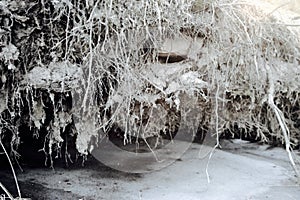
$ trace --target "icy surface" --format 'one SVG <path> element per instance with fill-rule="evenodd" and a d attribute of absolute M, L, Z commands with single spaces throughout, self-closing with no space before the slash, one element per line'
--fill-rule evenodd
<path fill-rule="evenodd" d="M 221 142 L 224 150 L 217 150 L 210 161 L 208 170 L 210 177 L 210 183 L 207 182 L 206 168 L 207 164 L 207 159 L 199 159 L 199 153 L 200 145 L 193 144 L 183 157 L 179 159 L 175 157 L 166 155 L 170 159 L 176 161 L 171 165 L 158 171 L 152 171 L 139 175 L 120 172 L 103 167 L 100 163 L 93 163 L 92 168 L 87 166 L 74 170 L 69 170 L 60 168 L 56 168 L 55 172 L 50 170 L 42 169 L 27 170 L 27 172 L 19 175 L 19 180 L 25 182 L 32 179 L 36 183 L 43 185 L 47 189 L 44 193 L 45 199 L 53 199 L 55 194 L 60 195 L 59 198 L 66 199 L 75 195 L 80 199 L 110 199 L 151 200 L 155 199 L 170 200 L 180 199 L 191 200 L 240 200 L 253 199 L 257 200 L 270 199 L 276 200 L 287 199 L 298 199 L 300 195 L 300 186 L 296 184 L 294 176 L 284 149 L 278 148 L 269 149 L 268 146 L 260 146 L 255 144 L 238 141 Z M 135 163 L 143 167 L 152 166 L 156 164 L 154 158 L 151 163 L 143 161 Z M 125 158 L 122 158 L 120 165 L 129 161 Z M 210 151 L 211 147 L 204 147 L 203 151 Z"/>

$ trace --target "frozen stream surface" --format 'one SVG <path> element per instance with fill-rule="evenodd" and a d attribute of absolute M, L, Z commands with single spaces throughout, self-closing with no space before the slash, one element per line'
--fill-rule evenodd
<path fill-rule="evenodd" d="M 174 158 L 175 162 L 167 167 L 160 170 L 147 173 L 134 174 L 125 172 L 121 172 L 110 168 L 91 158 L 87 161 L 85 166 L 73 166 L 67 169 L 59 166 L 55 167 L 55 171 L 47 168 L 27 168 L 24 173 L 18 173 L 21 189 L 24 197 L 29 197 L 32 199 L 83 199 L 87 200 L 91 199 L 124 200 L 173 200 L 177 199 L 192 200 L 229 200 L 268 199 L 277 200 L 300 199 L 300 187 L 293 171 L 288 161 L 286 152 L 281 148 L 267 148 L 269 146 L 240 142 L 237 139 L 232 141 L 223 141 L 221 150 L 216 150 L 209 163 L 208 172 L 210 176 L 210 183 L 208 183 L 206 171 L 207 163 L 207 159 L 199 159 L 200 144 L 192 144 L 185 154 L 180 158 Z M 15 189 L 9 173 L 2 170 L 0 173 L 1 181 L 5 183 L 8 188 Z M 150 165 L 142 160 L 134 163 L 141 166 Z M 121 162 L 128 163 L 125 157 Z M 155 158 L 152 164 L 155 165 Z M 173 159 L 171 155 L 168 159 Z"/>

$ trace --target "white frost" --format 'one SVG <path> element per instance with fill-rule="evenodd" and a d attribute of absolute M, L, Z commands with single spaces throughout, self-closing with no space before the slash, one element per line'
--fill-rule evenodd
<path fill-rule="evenodd" d="M 25 75 L 23 82 L 22 80 L 22 85 L 26 85 L 28 84 L 33 86 L 36 88 L 50 89 L 58 92 L 67 91 L 73 89 L 77 87 L 79 83 L 79 80 L 82 79 L 83 75 L 82 69 L 75 65 L 68 62 L 54 62 L 56 63 L 52 63 L 47 67 L 49 68 L 41 67 L 36 67 L 32 69 L 29 73 Z"/>

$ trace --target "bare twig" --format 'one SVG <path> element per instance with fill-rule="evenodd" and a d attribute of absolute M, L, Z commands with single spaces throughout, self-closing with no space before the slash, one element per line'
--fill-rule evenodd
<path fill-rule="evenodd" d="M 18 195 L 20 199 L 21 197 L 21 193 L 18 182 L 16 174 L 13 167 L 12 163 L 8 154 L 2 142 L 1 137 L 0 139 L 0 144 L 5 153 L 6 156 L 9 162 L 13 175 L 17 189 Z"/>
<path fill-rule="evenodd" d="M 292 166 L 294 169 L 298 177 L 300 175 L 297 167 L 293 158 L 291 150 L 290 133 L 289 129 L 285 121 L 284 115 L 283 114 L 280 110 L 274 103 L 274 82 L 270 70 L 271 72 L 270 66 L 268 65 L 266 65 L 266 69 L 268 74 L 269 87 L 268 96 L 268 104 L 275 114 L 282 131 L 284 137 L 286 150 L 288 154 L 288 156 Z"/>
<path fill-rule="evenodd" d="M 14 200 L 14 198 L 2 183 L 0 181 L 0 187 L 5 193 L 8 197 L 9 199 Z"/>

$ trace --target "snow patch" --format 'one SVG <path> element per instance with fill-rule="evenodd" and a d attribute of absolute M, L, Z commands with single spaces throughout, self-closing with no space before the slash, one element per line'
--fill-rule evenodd
<path fill-rule="evenodd" d="M 53 90 L 57 92 L 63 92 L 71 90 L 79 86 L 79 81 L 83 78 L 83 74 L 82 69 L 75 65 L 66 61 L 64 62 L 51 62 L 48 68 L 42 67 L 36 67 L 32 69 L 29 73 L 25 75 L 24 79 L 20 85 L 31 85 L 36 88 L 40 88 Z"/>

